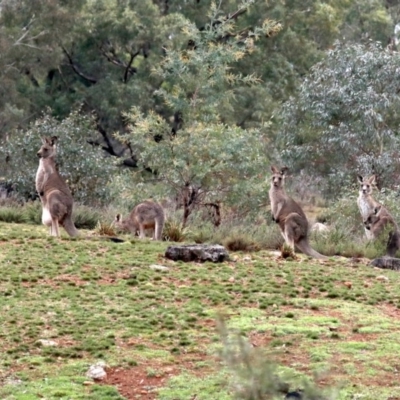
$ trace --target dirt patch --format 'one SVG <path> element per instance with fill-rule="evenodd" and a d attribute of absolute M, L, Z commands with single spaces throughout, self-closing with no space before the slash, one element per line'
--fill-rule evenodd
<path fill-rule="evenodd" d="M 157 389 L 166 385 L 166 381 L 173 375 L 179 374 L 178 367 L 166 367 L 163 369 L 156 372 L 156 375 L 153 376 L 149 374 L 149 368 L 155 368 L 148 365 L 143 365 L 128 369 L 118 368 L 107 368 L 107 377 L 101 382 L 105 384 L 115 386 L 121 395 L 129 399 L 134 399 L 151 400 L 157 398 Z"/>
<path fill-rule="evenodd" d="M 106 369 L 107 377 L 101 381 L 101 384 L 111 385 L 116 387 L 120 394 L 130 400 L 152 400 L 157 398 L 158 389 L 167 386 L 167 382 L 171 377 L 179 375 L 184 371 L 188 371 L 197 376 L 205 376 L 210 375 L 213 371 L 211 367 L 205 367 L 198 369 L 195 364 L 202 361 L 206 361 L 207 356 L 199 354 L 178 356 L 173 364 L 164 365 L 158 360 L 151 360 L 130 368 L 112 367 Z"/>

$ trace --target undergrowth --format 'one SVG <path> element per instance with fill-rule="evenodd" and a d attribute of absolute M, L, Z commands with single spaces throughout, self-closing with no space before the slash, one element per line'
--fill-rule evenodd
<path fill-rule="evenodd" d="M 284 242 L 278 226 L 270 218 L 268 212 L 263 212 L 256 218 L 252 216 L 238 217 L 231 213 L 226 213 L 220 226 L 215 227 L 210 220 L 205 219 L 203 212 L 193 212 L 186 227 L 182 227 L 182 211 L 167 210 L 167 216 L 162 236 L 164 241 L 179 242 L 211 243 L 224 245 L 230 251 L 236 251 L 253 252 L 263 250 L 279 250 Z M 374 242 L 368 242 L 365 238 L 364 230 L 356 201 L 355 193 L 347 196 L 328 207 L 320 210 L 315 220 L 324 223 L 329 229 L 325 232 L 310 232 L 310 244 L 319 252 L 328 256 L 340 255 L 347 257 L 361 257 L 374 258 L 385 254 L 386 239 Z M 11 199 L 8 203 L 3 200 L 0 204 L 0 221 L 10 223 L 24 223 L 40 225 L 42 208 L 40 201 L 28 202 L 23 205 Z M 100 232 L 110 231 L 112 236 L 116 232 L 111 228 L 114 212 L 111 208 L 105 209 L 98 209 L 76 204 L 73 215 L 76 227 L 80 229 L 96 229 Z M 396 215 L 400 214 L 400 208 L 397 203 L 396 193 L 388 192 L 386 197 L 380 200 Z"/>

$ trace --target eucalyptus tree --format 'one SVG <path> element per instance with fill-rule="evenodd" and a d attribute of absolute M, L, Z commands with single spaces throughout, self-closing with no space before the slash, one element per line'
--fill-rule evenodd
<path fill-rule="evenodd" d="M 66 117 L 76 105 L 84 105 L 83 112 L 96 113 L 99 138 L 95 143 L 101 144 L 109 154 L 122 155 L 112 136 L 113 131 L 124 131 L 125 124 L 121 114 L 135 104 L 144 111 L 152 109 L 165 117 L 168 113 L 154 94 L 163 83 L 162 77 L 153 75 L 149 72 L 162 61 L 165 47 L 179 37 L 180 19 L 189 20 L 201 30 L 206 26 L 209 0 L 175 2 L 160 0 L 2 0 L 0 16 L 0 77 L 2 84 L 0 90 L 0 138 L 10 134 L 15 127 L 24 128 L 50 106 L 54 117 L 60 119 Z M 292 0 L 284 2 L 256 0 L 246 12 L 239 11 L 241 0 L 226 0 L 218 2 L 222 16 L 233 16 L 239 33 L 261 25 L 266 17 L 282 22 L 281 35 L 272 36 L 253 47 L 248 56 L 231 64 L 234 74 L 245 74 L 251 69 L 263 82 L 254 86 L 238 85 L 235 89 L 235 98 L 230 109 L 224 110 L 223 121 L 245 127 L 256 127 L 273 116 L 278 105 L 292 93 L 312 65 L 323 58 L 324 52 L 337 38 L 356 41 L 366 36 L 384 42 L 394 31 L 390 11 L 396 8 L 389 0 L 329 1 Z"/>
<path fill-rule="evenodd" d="M 161 63 L 153 68 L 152 73 L 163 82 L 156 94 L 158 101 L 178 126 L 171 126 L 170 121 L 153 110 L 144 111 L 137 107 L 132 108 L 125 116 L 129 124 L 129 134 L 118 137 L 137 150 L 138 170 L 118 182 L 120 195 L 126 192 L 144 197 L 162 195 L 173 195 L 181 201 L 184 211 L 182 222 L 184 226 L 191 212 L 196 206 L 207 205 L 219 209 L 219 203 L 243 205 L 246 210 L 256 207 L 263 197 L 254 195 L 262 182 L 260 174 L 266 167 L 266 139 L 261 129 L 243 129 L 235 124 L 223 122 L 225 111 L 231 108 L 234 97 L 234 86 L 245 84 L 249 86 L 261 84 L 251 71 L 246 75 L 234 74 L 231 65 L 247 56 L 261 39 L 279 32 L 281 25 L 266 19 L 262 25 L 246 30 L 238 29 L 234 13 L 227 17 L 217 5 L 212 4 L 208 12 L 209 22 L 200 28 L 188 19 L 181 18 L 179 30 L 173 40 L 164 47 L 165 55 Z M 253 1 L 245 0 L 235 12 L 244 12 L 252 5 Z"/>
<path fill-rule="evenodd" d="M 313 67 L 310 75 L 305 78 L 296 96 L 287 103 L 283 110 L 283 126 L 280 146 L 281 156 L 289 165 L 298 170 L 302 169 L 321 182 L 322 187 L 331 195 L 339 195 L 340 191 L 354 181 L 357 174 L 377 174 L 381 185 L 396 185 L 400 174 L 400 165 L 398 161 L 400 153 L 400 142 L 399 133 L 400 116 L 398 111 L 400 107 L 400 54 L 382 46 L 378 43 L 371 42 L 366 45 L 356 44 L 350 46 L 337 43 L 324 60 Z"/>

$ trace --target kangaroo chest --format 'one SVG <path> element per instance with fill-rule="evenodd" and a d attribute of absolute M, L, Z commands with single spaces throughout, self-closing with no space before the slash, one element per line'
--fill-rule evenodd
<path fill-rule="evenodd" d="M 364 219 L 368 217 L 371 212 L 373 211 L 374 207 L 374 206 L 370 199 L 364 196 L 360 196 L 358 199 L 358 203 L 359 209 L 361 214 Z"/>

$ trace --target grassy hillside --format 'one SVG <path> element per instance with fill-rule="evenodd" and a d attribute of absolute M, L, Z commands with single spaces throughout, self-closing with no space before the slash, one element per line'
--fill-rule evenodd
<path fill-rule="evenodd" d="M 119 244 L 98 240 L 50 238 L 45 227 L 0 223 L 0 349 L 0 399 L 7 399 L 191 399 L 233 399 L 239 385 L 233 380 L 234 374 L 220 361 L 221 340 L 216 328 L 216 315 L 224 315 L 229 328 L 247 338 L 258 354 L 263 351 L 280 366 L 276 371 L 294 388 L 305 386 L 305 377 L 315 376 L 320 387 L 335 387 L 337 399 L 400 399 L 400 388 L 398 379 L 400 342 L 400 273 L 371 268 L 365 259 L 332 258 L 327 261 L 314 261 L 300 255 L 297 260 L 282 260 L 275 254 L 265 251 L 253 253 L 231 253 L 233 261 L 220 264 L 175 263 L 162 258 L 168 243 L 132 240 Z M 101 360 L 107 364 L 107 379 L 95 383 L 85 376 L 90 365 Z M 168 270 L 163 272 L 149 267 L 154 264 L 166 266 Z"/>

